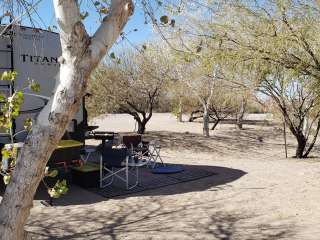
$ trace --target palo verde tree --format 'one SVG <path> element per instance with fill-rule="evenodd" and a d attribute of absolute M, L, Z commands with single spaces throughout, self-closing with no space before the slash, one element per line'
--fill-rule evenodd
<path fill-rule="evenodd" d="M 30 213 L 35 192 L 45 172 L 46 165 L 49 158 L 62 136 L 68 124 L 80 107 L 82 97 L 84 96 L 88 80 L 91 73 L 96 67 L 116 40 L 132 13 L 134 8 L 131 0 L 112 0 L 107 14 L 103 19 L 100 26 L 96 32 L 91 36 L 87 32 L 82 22 L 83 17 L 81 14 L 78 1 L 74 0 L 53 0 L 56 19 L 58 24 L 62 49 L 62 55 L 59 60 L 60 62 L 60 81 L 53 96 L 34 122 L 31 130 L 17 159 L 11 180 L 7 187 L 0 206 L 0 239 L 7 240 L 27 239 L 27 235 L 24 230 L 24 226 Z"/>

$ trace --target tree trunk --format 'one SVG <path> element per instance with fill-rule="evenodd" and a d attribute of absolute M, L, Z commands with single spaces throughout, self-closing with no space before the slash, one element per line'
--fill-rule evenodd
<path fill-rule="evenodd" d="M 307 144 L 305 137 L 302 135 L 296 135 L 297 142 L 298 144 L 296 150 L 296 158 L 303 158 L 304 156 L 304 151 L 306 147 L 306 142 Z"/>
<path fill-rule="evenodd" d="M 213 126 L 212 126 L 211 130 L 214 130 L 217 126 L 221 120 L 220 119 L 216 119 Z"/>
<path fill-rule="evenodd" d="M 205 137 L 209 137 L 209 114 L 207 106 L 204 106 L 203 113 L 203 134 Z"/>
<path fill-rule="evenodd" d="M 237 115 L 237 125 L 240 130 L 244 129 L 243 128 L 243 119 L 245 111 L 245 101 L 246 100 L 242 99 L 239 112 Z"/>
<path fill-rule="evenodd" d="M 191 112 L 189 117 L 188 122 L 192 122 L 196 119 L 202 117 L 200 116 L 201 117 L 195 116 L 194 117 L 195 114 L 200 113 L 202 112 L 200 110 L 196 110 Z"/>
<path fill-rule="evenodd" d="M 134 116 L 134 118 L 138 125 L 137 133 L 140 134 L 144 134 L 146 129 L 146 125 L 150 119 L 152 115 L 152 112 L 147 119 L 146 114 L 143 114 L 142 119 L 140 117 L 138 113 L 135 113 Z"/>
<path fill-rule="evenodd" d="M 243 115 L 242 117 L 238 117 L 237 120 L 237 125 L 238 129 L 242 130 L 243 128 L 243 124 L 242 119 L 243 121 Z"/>
<path fill-rule="evenodd" d="M 146 123 L 148 123 L 144 121 L 140 121 L 139 123 L 138 121 L 138 128 L 137 133 L 140 134 L 144 134 L 146 129 Z"/>
<path fill-rule="evenodd" d="M 60 28 L 62 51 L 62 56 L 60 59 L 60 82 L 54 95 L 49 102 L 36 119 L 31 132 L 26 139 L 24 146 L 18 157 L 11 181 L 7 187 L 0 206 L 0 240 L 19 240 L 26 239 L 27 235 L 24 231 L 24 226 L 26 222 L 33 204 L 33 198 L 37 188 L 44 174 L 45 167 L 50 156 L 56 147 L 64 132 L 68 124 L 79 109 L 81 101 L 86 89 L 87 81 L 92 71 L 98 64 L 117 38 L 133 10 L 133 6 L 131 0 L 113 0 L 112 3 L 110 13 L 103 21 L 101 25 L 93 37 L 89 38 L 81 21 L 80 12 L 76 1 L 66 1 L 54 0 L 54 4 L 57 20 Z"/>
<path fill-rule="evenodd" d="M 178 117 L 177 115 L 178 122 L 183 122 L 182 115 L 183 115 L 182 102 L 180 98 L 179 102 L 178 111 Z"/>
<path fill-rule="evenodd" d="M 308 148 L 305 152 L 303 156 L 303 158 L 307 158 L 309 154 L 313 148 L 316 142 L 320 129 L 320 120 L 318 120 L 318 122 L 317 127 L 312 140 L 311 143 L 310 143 Z M 310 128 L 309 132 L 311 130 Z"/>

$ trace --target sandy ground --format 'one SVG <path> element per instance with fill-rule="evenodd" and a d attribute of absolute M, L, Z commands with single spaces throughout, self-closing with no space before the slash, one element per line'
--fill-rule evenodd
<path fill-rule="evenodd" d="M 36 234 L 35 239 L 173 239 L 181 240 L 198 239 L 241 240 L 276 240 L 280 239 L 303 240 L 320 240 L 320 192 L 319 188 L 320 170 L 320 160 L 315 157 L 305 160 L 299 160 L 291 158 L 285 159 L 283 148 L 281 131 L 275 127 L 265 126 L 247 126 L 241 131 L 230 125 L 220 125 L 208 140 L 200 135 L 202 129 L 200 123 L 178 123 L 170 114 L 155 114 L 147 128 L 148 132 L 146 138 L 159 139 L 163 147 L 162 156 L 166 162 L 180 163 L 206 166 L 216 171 L 217 175 L 196 181 L 144 192 L 133 195 L 108 200 L 76 187 L 55 207 L 44 207 L 36 201 L 26 229 Z M 135 128 L 131 117 L 124 115 L 112 115 L 97 119 L 92 123 L 100 125 L 102 130 L 123 131 L 131 131 Z M 289 139 L 289 156 L 294 154 L 294 140 Z M 263 138 L 263 142 L 258 141 L 259 136 Z M 317 148 L 313 155 L 319 154 Z"/>

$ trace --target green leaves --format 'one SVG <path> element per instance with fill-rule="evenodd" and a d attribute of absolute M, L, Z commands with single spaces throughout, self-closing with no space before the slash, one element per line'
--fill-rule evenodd
<path fill-rule="evenodd" d="M 45 174 L 43 174 L 47 177 L 54 178 L 57 176 L 58 176 L 59 173 L 57 169 L 53 169 L 52 171 L 49 171 L 49 167 L 46 167 L 45 170 Z"/>
<path fill-rule="evenodd" d="M 24 95 L 22 91 L 18 91 L 12 97 L 8 99 L 9 103 L 9 108 L 10 106 L 9 112 L 11 108 L 11 118 L 14 119 L 18 117 L 20 112 L 21 105 L 23 104 L 24 100 Z"/>
<path fill-rule="evenodd" d="M 50 196 L 50 197 L 54 198 L 58 198 L 67 193 L 68 192 L 68 188 L 67 185 L 66 180 L 61 180 L 63 181 L 58 180 L 53 188 L 49 188 L 48 191 L 48 192 Z"/>
<path fill-rule="evenodd" d="M 160 17 L 160 22 L 165 25 L 166 23 L 167 25 L 169 21 L 169 17 L 165 15 L 164 15 Z"/>
<path fill-rule="evenodd" d="M 147 45 L 145 44 L 142 45 L 143 50 L 146 50 L 147 49 Z"/>
<path fill-rule="evenodd" d="M 10 144 L 6 144 L 5 147 L 3 147 L 1 151 L 2 153 L 1 166 L 1 170 L 3 174 L 4 172 L 4 176 L 3 180 L 5 184 L 7 184 L 9 183 L 12 171 L 13 168 L 15 167 L 17 155 L 17 148 Z"/>
<path fill-rule="evenodd" d="M 160 17 L 160 20 L 161 24 L 166 25 L 170 25 L 171 27 L 175 27 L 176 22 L 175 19 L 171 19 L 171 21 L 167 15 L 164 15 Z"/>
<path fill-rule="evenodd" d="M 113 51 L 110 55 L 110 56 L 112 59 L 116 59 L 115 53 Z"/>
<path fill-rule="evenodd" d="M 12 96 L 7 97 L 3 95 L 0 95 L 1 108 L 0 109 L 0 128 L 4 128 L 8 133 L 12 127 L 12 121 L 18 117 L 19 116 L 21 107 L 24 101 L 24 94 L 22 90 L 21 90 L 19 91 L 14 92 Z M 3 72 L 0 76 L 0 80 L 5 81 L 13 81 L 16 79 L 17 73 L 16 71 L 5 71 L 7 72 Z M 40 92 L 40 84 L 39 84 L 33 79 L 28 79 L 28 88 L 32 91 L 37 93 Z M 26 119 L 24 123 L 24 127 L 27 131 L 31 131 L 32 123 L 31 119 Z M 25 87 L 23 90 L 26 89 Z"/>
<path fill-rule="evenodd" d="M 102 15 L 106 15 L 108 14 L 110 9 L 109 8 L 108 6 L 110 6 L 108 1 L 102 0 L 95 0 L 97 1 L 92 1 L 93 4 L 98 14 Z"/>
<path fill-rule="evenodd" d="M 68 191 L 67 183 L 66 180 L 58 180 L 53 187 L 48 187 L 46 183 L 45 185 L 47 186 L 48 190 L 48 194 L 53 198 L 58 198 L 67 193 Z M 55 178 L 58 176 L 59 172 L 57 169 L 49 170 L 49 166 L 45 168 L 44 176 L 46 177 Z"/>
<path fill-rule="evenodd" d="M 3 158 L 6 159 L 12 158 L 12 151 L 10 151 L 6 148 L 2 148 L 1 153 Z"/>
<path fill-rule="evenodd" d="M 32 119 L 30 118 L 28 118 L 24 120 L 24 129 L 29 132 L 31 131 L 32 127 Z"/>
<path fill-rule="evenodd" d="M 5 81 L 14 81 L 16 79 L 17 73 L 16 71 L 6 71 L 2 73 L 0 77 L 0 80 Z"/>
<path fill-rule="evenodd" d="M 80 13 L 80 19 L 82 20 L 86 19 L 89 15 L 90 14 L 86 11 L 87 12 Z"/>
<path fill-rule="evenodd" d="M 12 127 L 12 121 L 18 117 L 20 113 L 20 108 L 24 101 L 24 95 L 22 91 L 18 91 L 12 96 L 7 98 L 0 98 L 4 101 L 2 101 L 3 104 L 0 110 L 0 127 L 1 127 L 5 128 L 8 132 Z"/>
<path fill-rule="evenodd" d="M 0 94 L 0 102 L 2 103 L 6 102 L 6 97 L 5 96 Z"/>
<path fill-rule="evenodd" d="M 101 7 L 99 10 L 100 15 L 101 14 L 106 14 L 104 15 L 108 14 L 109 10 L 109 9 L 105 7 Z"/>
<path fill-rule="evenodd" d="M 115 62 L 118 64 L 121 64 L 121 59 L 116 56 L 114 52 L 113 51 L 110 55 L 110 58 Z"/>
<path fill-rule="evenodd" d="M 0 109 L 0 128 L 4 128 L 8 133 L 12 127 L 12 121 L 18 117 L 20 113 L 21 107 L 24 101 L 24 94 L 22 90 L 21 90 L 19 91 L 14 92 L 12 96 L 7 97 L 3 95 L 0 95 L 1 108 Z M 17 72 L 13 71 L 8 71 L 10 72 L 3 72 L 0 76 L 0 80 L 5 81 L 12 81 L 16 80 Z M 28 84 L 28 89 L 32 90 L 34 92 L 40 92 L 40 84 L 39 84 L 33 79 L 28 79 L 29 83 Z M 31 119 L 26 119 L 24 123 L 24 126 L 26 130 L 30 131 L 32 126 L 32 122 Z M 25 87 L 23 90 L 26 89 Z"/>
<path fill-rule="evenodd" d="M 58 174 L 58 170 L 55 169 L 53 170 L 47 174 L 48 177 L 55 178 Z"/>
<path fill-rule="evenodd" d="M 3 180 L 5 185 L 8 185 L 9 184 L 11 179 L 11 175 L 5 175 L 4 177 L 3 175 Z"/>
<path fill-rule="evenodd" d="M 29 82 L 29 89 L 32 90 L 32 91 L 37 93 L 40 92 L 40 84 L 36 82 L 35 81 L 34 79 L 30 79 Z"/>

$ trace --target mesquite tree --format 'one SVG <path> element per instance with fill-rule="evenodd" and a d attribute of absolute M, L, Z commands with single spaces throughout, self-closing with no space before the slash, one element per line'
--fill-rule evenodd
<path fill-rule="evenodd" d="M 210 128 L 209 129 L 210 119 L 210 108 L 212 99 L 214 96 L 214 91 L 215 83 L 217 75 L 218 67 L 214 67 L 212 76 L 202 72 L 202 69 L 199 68 L 199 65 L 190 66 L 190 69 L 193 69 L 189 77 L 185 77 L 183 81 L 188 86 L 190 90 L 197 99 L 200 104 L 202 108 L 203 130 L 203 135 L 208 138 L 210 134 L 209 132 Z"/>
<path fill-rule="evenodd" d="M 77 0 L 53 0 L 56 18 L 58 23 L 62 49 L 62 55 L 60 58 L 60 81 L 54 94 L 48 103 L 38 116 L 34 123 L 32 130 L 26 139 L 24 146 L 17 159 L 11 182 L 7 187 L 0 206 L 0 239 L 7 240 L 15 240 L 27 238 L 24 227 L 30 212 L 35 192 L 45 172 L 46 165 L 49 158 L 62 136 L 69 122 L 80 107 L 81 99 L 84 95 L 88 80 L 91 73 L 102 59 L 118 37 L 124 26 L 133 12 L 133 4 L 131 0 L 112 0 L 109 13 L 103 20 L 100 26 L 93 36 L 89 36 L 82 22 L 82 18 Z"/>
<path fill-rule="evenodd" d="M 220 17 L 218 21 L 207 26 L 212 32 L 206 36 L 214 41 L 219 41 L 225 58 L 233 59 L 238 64 L 262 72 L 266 69 L 272 73 L 262 81 L 265 93 L 273 99 L 280 110 L 290 130 L 297 140 L 297 146 L 296 157 L 307 157 L 311 150 L 318 134 L 318 125 L 317 100 L 320 78 L 319 25 L 319 4 L 315 0 L 305 1 L 255 1 L 252 5 L 247 1 L 228 2 L 221 9 L 225 17 Z M 279 80 L 279 66 L 283 67 L 281 76 Z M 289 87 L 292 95 L 286 95 Z M 314 135 L 309 144 L 307 140 Z"/>
<path fill-rule="evenodd" d="M 172 106 L 172 114 L 176 117 L 178 122 L 183 122 L 183 113 L 187 112 L 189 107 L 193 104 L 194 106 L 194 100 L 188 93 L 188 89 L 186 85 L 180 79 L 176 79 L 176 80 L 170 82 L 167 87 L 167 91 L 170 95 L 170 99 Z"/>
<path fill-rule="evenodd" d="M 101 67 L 95 72 L 89 85 L 89 91 L 93 93 L 88 103 L 91 113 L 97 114 L 112 113 L 124 113 L 132 115 L 137 124 L 137 133 L 144 134 L 146 129 L 146 125 L 152 117 L 153 111 L 159 100 L 160 95 L 168 78 L 170 67 L 166 62 L 166 54 L 158 47 L 149 45 L 143 52 L 127 52 L 119 58 L 115 56 L 115 60 L 107 65 Z"/>
<path fill-rule="evenodd" d="M 214 130 L 220 122 L 234 115 L 235 115 L 238 104 L 235 99 L 237 99 L 237 93 L 233 91 L 227 87 L 223 86 L 216 86 L 215 89 L 214 93 L 214 97 L 209 108 L 210 112 L 210 117 L 214 122 L 210 130 Z"/>
<path fill-rule="evenodd" d="M 285 71 L 279 70 L 267 74 L 263 74 L 258 90 L 271 98 L 275 105 L 277 110 L 281 115 L 283 119 L 296 139 L 297 140 L 296 157 L 299 158 L 306 158 L 314 147 L 320 128 L 320 104 L 318 94 L 315 93 L 312 88 L 312 79 L 307 76 L 291 76 Z"/>

